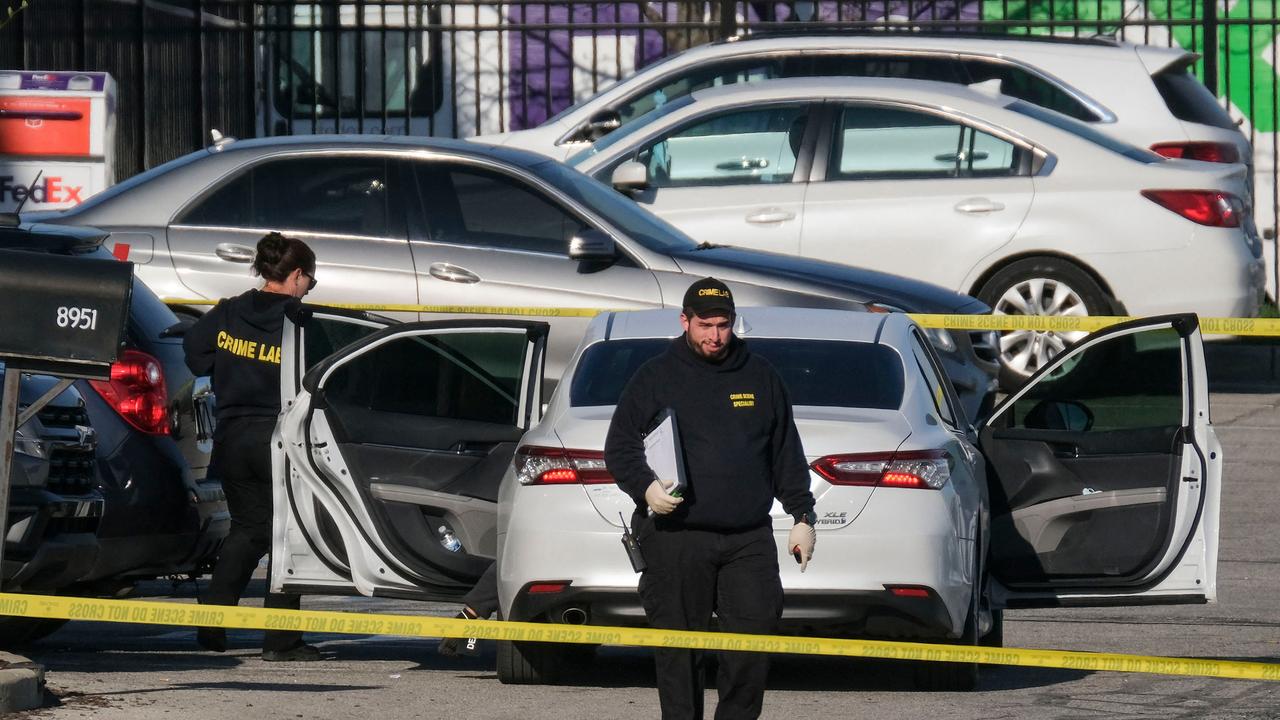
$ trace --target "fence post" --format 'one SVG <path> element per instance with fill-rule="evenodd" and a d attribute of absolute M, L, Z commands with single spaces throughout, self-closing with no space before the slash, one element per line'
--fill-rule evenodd
<path fill-rule="evenodd" d="M 1202 53 L 1203 63 L 1203 78 L 1205 86 L 1217 97 L 1218 92 L 1219 78 L 1218 74 L 1219 62 L 1219 51 L 1218 34 L 1219 22 L 1217 0 L 1203 0 L 1202 4 L 1203 12 L 1203 26 L 1204 41 Z"/>
<path fill-rule="evenodd" d="M 719 38 L 723 39 L 731 37 L 736 34 L 736 0 L 719 0 L 720 7 L 719 30 Z"/>

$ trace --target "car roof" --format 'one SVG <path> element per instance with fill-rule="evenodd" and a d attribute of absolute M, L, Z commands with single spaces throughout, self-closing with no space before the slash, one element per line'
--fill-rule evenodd
<path fill-rule="evenodd" d="M 881 313 L 826 309 L 779 307 L 742 307 L 737 310 L 738 319 L 735 323 L 735 334 L 749 340 L 753 338 L 788 338 L 877 343 L 888 327 L 896 328 L 889 333 L 897 335 L 899 326 L 904 327 L 912 321 L 902 313 Z M 679 309 L 636 311 L 610 311 L 599 316 L 588 329 L 584 345 L 595 341 L 646 338 L 673 338 L 680 335 Z"/>
<path fill-rule="evenodd" d="M 65 254 L 81 253 L 91 251 L 99 247 L 107 235 L 105 231 L 90 227 L 61 225 L 28 222 L 13 226 L 0 226 L 0 249 L 21 250 Z"/>
<path fill-rule="evenodd" d="M 835 50 L 856 48 L 883 49 L 931 50 L 995 56 L 1075 55 L 1080 56 L 1127 53 L 1132 54 L 1137 45 L 1131 42 L 1109 38 L 1080 38 L 952 33 L 885 32 L 881 31 L 843 32 L 827 29 L 802 34 L 766 33 L 735 38 L 692 48 L 684 53 L 686 58 L 707 57 L 726 57 L 749 52 L 792 50 Z M 1159 48 L 1173 55 L 1187 55 L 1189 51 L 1178 48 Z"/>
<path fill-rule="evenodd" d="M 381 150 L 430 151 L 475 157 L 496 157 L 509 163 L 525 167 L 540 165 L 551 161 L 547 156 L 524 150 L 459 139 L 410 135 L 326 134 L 312 134 L 229 140 L 206 149 L 208 153 L 266 152 L 285 150 L 348 150 L 377 151 Z"/>

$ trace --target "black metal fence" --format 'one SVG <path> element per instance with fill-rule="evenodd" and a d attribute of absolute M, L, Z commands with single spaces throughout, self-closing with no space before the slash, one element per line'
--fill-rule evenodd
<path fill-rule="evenodd" d="M 117 178 L 123 178 L 208 143 L 211 128 L 241 137 L 314 132 L 379 132 L 466 136 L 530 127 L 641 67 L 687 47 L 738 34 L 837 26 L 848 29 L 1117 37 L 1141 43 L 1181 47 L 1203 54 L 1196 70 L 1254 141 L 1262 211 L 1276 215 L 1277 45 L 1280 0 L 799 0 L 748 3 L 736 0 L 625 2 L 619 0 L 537 1 L 312 0 L 30 0 L 32 6 L 0 32 L 0 68 L 109 71 L 118 82 Z"/>

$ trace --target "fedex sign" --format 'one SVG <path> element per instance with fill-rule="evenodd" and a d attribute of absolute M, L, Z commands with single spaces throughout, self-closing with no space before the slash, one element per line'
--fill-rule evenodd
<path fill-rule="evenodd" d="M 81 201 L 82 185 L 70 185 L 61 177 L 53 176 L 42 178 L 34 185 L 24 185 L 16 183 L 13 175 L 2 175 L 0 179 L 0 204 L 10 199 L 17 203 L 27 201 L 31 204 L 68 203 L 72 205 L 77 204 Z"/>
<path fill-rule="evenodd" d="M 0 159 L 0 212 L 16 210 L 20 205 L 24 213 L 30 211 L 63 209 L 73 207 L 103 188 L 103 179 L 94 176 L 102 174 L 102 164 L 96 163 L 52 162 L 48 163 L 28 162 L 5 162 Z"/>

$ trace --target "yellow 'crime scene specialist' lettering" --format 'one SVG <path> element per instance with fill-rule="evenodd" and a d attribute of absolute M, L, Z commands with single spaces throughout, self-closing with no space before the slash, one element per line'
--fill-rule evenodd
<path fill-rule="evenodd" d="M 219 331 L 217 338 L 217 347 L 238 356 L 276 364 L 280 364 L 280 347 L 233 337 L 224 331 Z"/>
<path fill-rule="evenodd" d="M 734 408 L 738 408 L 755 407 L 755 397 L 753 393 L 735 393 L 730 395 L 730 399 Z"/>

